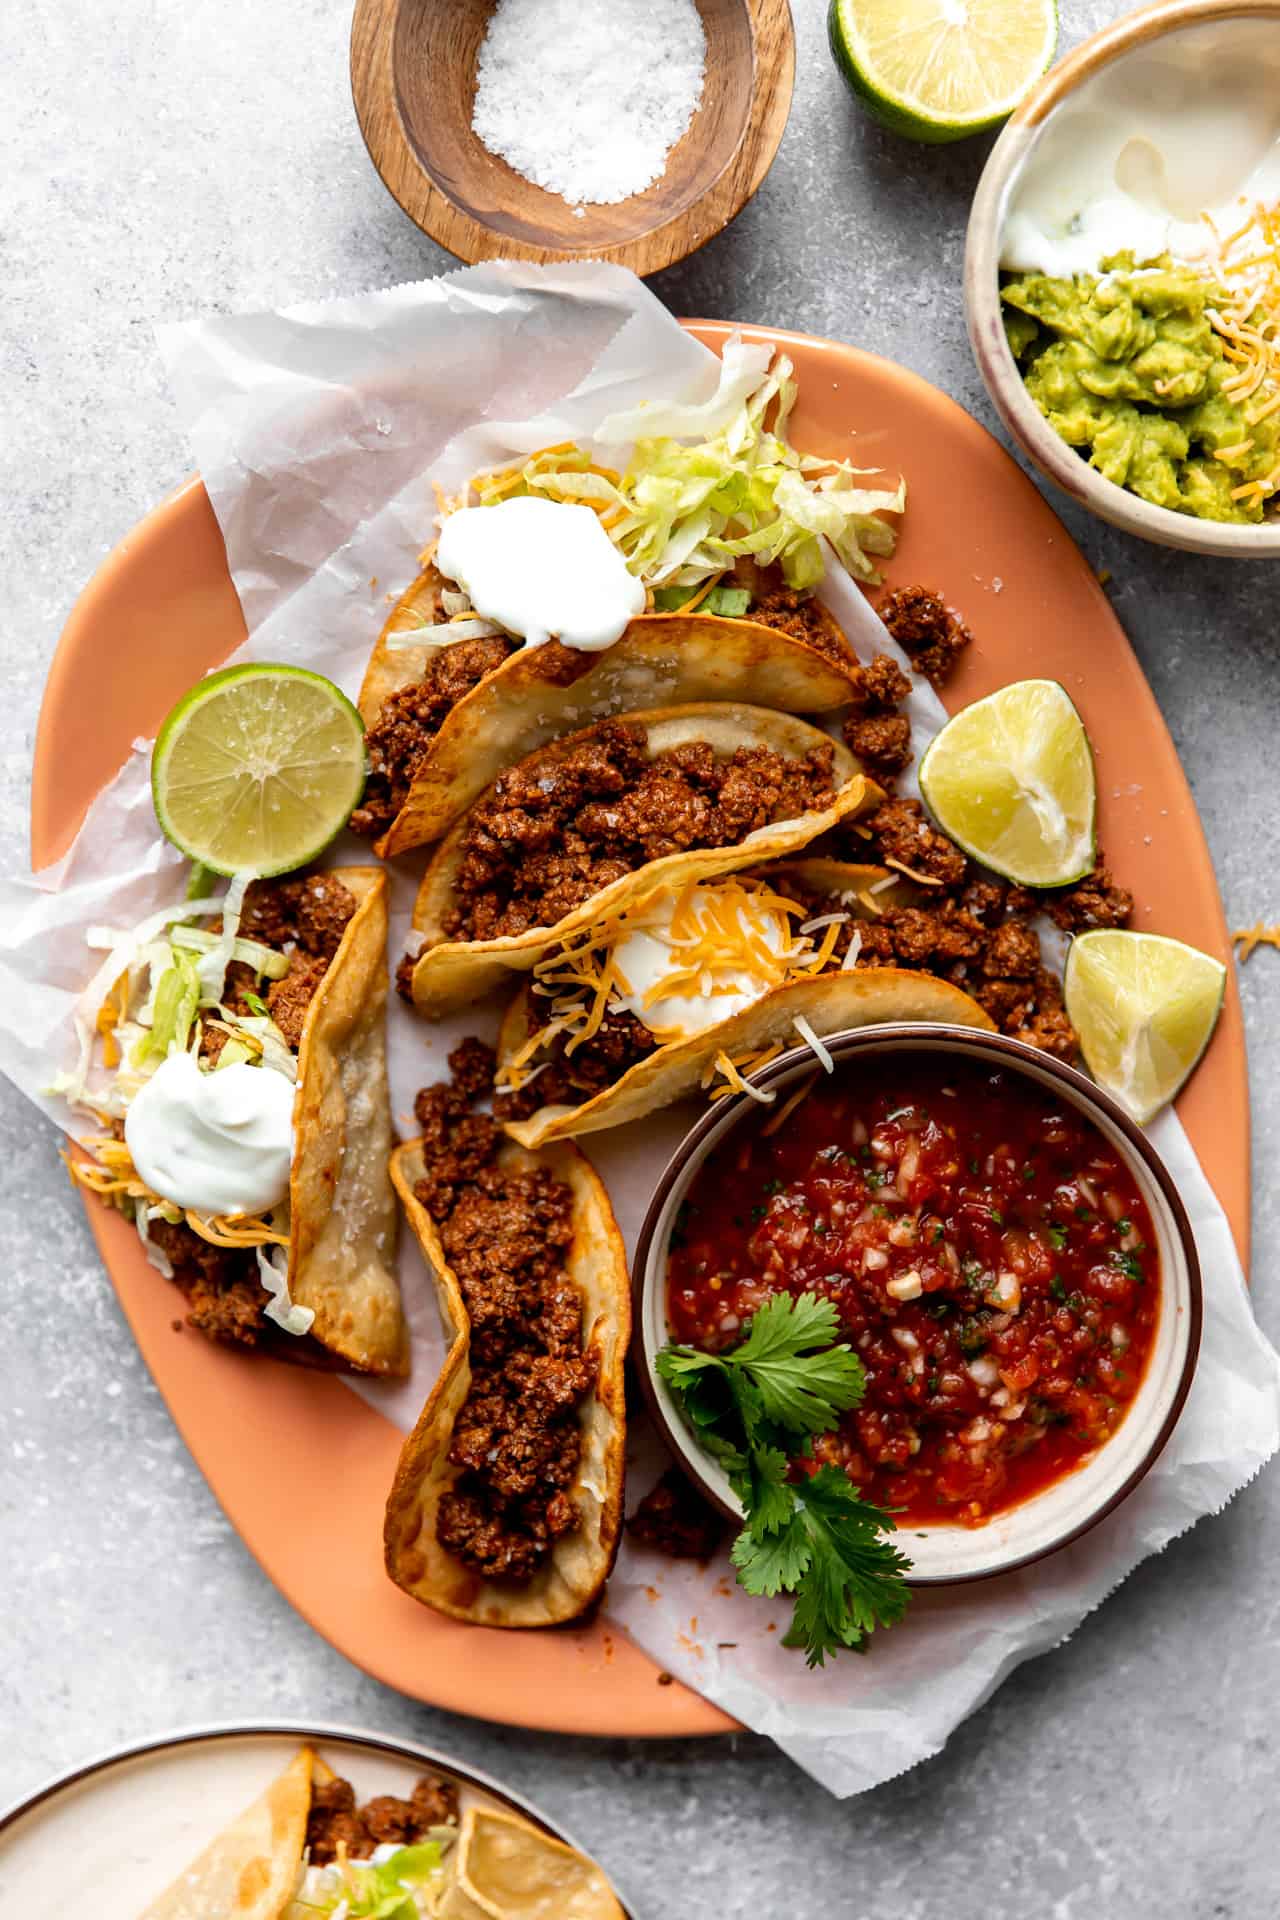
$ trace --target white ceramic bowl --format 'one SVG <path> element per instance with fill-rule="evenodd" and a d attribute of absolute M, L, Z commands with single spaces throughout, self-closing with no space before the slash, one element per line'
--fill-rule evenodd
<path fill-rule="evenodd" d="M 1159 1255 L 1161 1310 L 1153 1351 L 1140 1389 L 1118 1431 L 1087 1462 L 1053 1485 L 975 1528 L 953 1523 L 903 1529 L 898 1543 L 912 1561 L 909 1584 L 923 1586 L 978 1580 L 1028 1565 L 1076 1539 L 1109 1513 L 1136 1487 L 1166 1445 L 1187 1396 L 1198 1356 L 1202 1314 L 1201 1278 L 1189 1221 L 1170 1176 L 1137 1124 L 1080 1073 L 1027 1045 L 1005 1037 L 961 1028 L 898 1025 L 861 1029 L 826 1039 L 837 1065 L 916 1053 L 940 1060 L 963 1058 L 1017 1073 L 1063 1097 L 1100 1131 L 1131 1173 L 1151 1213 Z M 664 1170 L 640 1236 L 634 1269 L 645 1387 L 652 1410 L 674 1456 L 692 1480 L 728 1517 L 741 1521 L 741 1508 L 721 1468 L 698 1448 L 668 1389 L 655 1372 L 654 1359 L 669 1337 L 665 1303 L 667 1246 L 678 1209 L 701 1165 L 730 1132 L 761 1112 L 758 1104 L 741 1095 L 718 1104 L 699 1120 Z M 754 1080 L 784 1096 L 787 1089 L 814 1069 L 813 1052 L 802 1047 L 776 1060 Z"/>
<path fill-rule="evenodd" d="M 1227 36 L 1242 32 L 1280 43 L 1280 0 L 1168 0 L 1129 14 L 1085 42 L 1048 71 L 1007 124 L 987 161 L 973 202 L 967 236 L 964 280 L 967 321 L 972 348 L 989 394 L 1013 440 L 1051 481 L 1102 519 L 1153 542 L 1189 551 L 1246 558 L 1280 555 L 1280 517 L 1253 526 L 1215 523 L 1150 504 L 1103 476 L 1056 434 L 1030 397 L 1005 337 L 999 293 L 999 255 L 1006 211 L 1024 171 L 1058 111 L 1101 72 L 1121 66 L 1173 35 L 1199 36 L 1208 62 Z"/>

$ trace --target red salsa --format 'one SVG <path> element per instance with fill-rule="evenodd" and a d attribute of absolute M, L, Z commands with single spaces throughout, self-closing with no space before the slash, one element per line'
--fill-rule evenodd
<path fill-rule="evenodd" d="M 843 1070 L 816 1085 L 772 1133 L 768 1108 L 738 1127 L 699 1171 L 677 1224 L 668 1264 L 668 1313 L 673 1339 L 713 1352 L 737 1345 L 753 1312 L 770 1294 L 811 1292 L 831 1298 L 867 1374 L 863 1404 L 814 1444 L 814 1464 L 839 1463 L 865 1495 L 912 1521 L 980 1523 L 1072 1472 L 1116 1431 L 1142 1379 L 1160 1312 L 1158 1258 L 1149 1212 L 1130 1173 L 1099 1131 L 1066 1103 L 1015 1074 L 909 1057 L 883 1065 Z"/>

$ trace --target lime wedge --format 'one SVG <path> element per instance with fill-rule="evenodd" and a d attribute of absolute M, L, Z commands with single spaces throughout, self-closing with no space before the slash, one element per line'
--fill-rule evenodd
<path fill-rule="evenodd" d="M 971 856 L 1014 883 L 1038 887 L 1066 886 L 1089 872 L 1095 863 L 1096 785 L 1091 747 L 1078 713 L 1064 689 L 1054 680 L 1017 681 L 966 707 L 946 724 L 928 749 L 920 767 L 920 788 L 940 827 Z"/>
<path fill-rule="evenodd" d="M 897 133 L 927 143 L 945 143 L 991 129 L 1007 118 L 1052 60 L 1059 26 L 1055 0 L 831 0 L 828 18 L 829 39 L 838 67 L 850 88 L 875 118 Z"/>
<path fill-rule="evenodd" d="M 1091 1074 L 1142 1124 L 1174 1098 L 1203 1054 L 1218 1020 L 1224 996 L 1227 969 L 1221 962 L 1175 939 L 1129 930 L 1100 929 L 1077 936 L 1070 948 L 1064 974 L 1065 1003 Z"/>
<path fill-rule="evenodd" d="M 366 773 L 364 729 L 357 711 L 334 683 L 311 671 L 282 665 L 253 664 L 225 669 L 204 679 L 176 704 L 161 728 L 152 757 L 152 791 L 157 816 L 165 836 L 191 858 L 222 875 L 248 870 L 265 876 L 292 870 L 315 858 L 341 830 L 361 796 Z"/>

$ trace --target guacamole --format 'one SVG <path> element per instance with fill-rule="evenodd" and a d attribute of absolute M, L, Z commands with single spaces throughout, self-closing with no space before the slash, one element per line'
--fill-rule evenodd
<path fill-rule="evenodd" d="M 1237 500 L 1232 491 L 1280 468 L 1280 411 L 1252 425 L 1245 411 L 1258 403 L 1232 400 L 1224 389 L 1240 369 L 1225 357 L 1222 340 L 1205 315 L 1214 289 L 1203 275 L 1165 259 L 1138 269 L 1130 255 L 1105 262 L 1102 275 L 1061 279 L 1034 273 L 1008 275 L 1002 287 L 1007 337 L 1032 398 L 1057 433 L 1107 478 L 1156 505 L 1214 521 L 1260 522 L 1264 503 L 1256 493 Z"/>

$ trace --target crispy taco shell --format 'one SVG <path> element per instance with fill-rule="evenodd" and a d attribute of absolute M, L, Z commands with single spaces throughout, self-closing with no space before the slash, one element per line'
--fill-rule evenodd
<path fill-rule="evenodd" d="M 848 703 L 858 663 L 841 630 L 825 608 L 821 610 L 833 655 L 762 622 L 681 613 L 645 615 L 633 620 L 612 648 L 590 653 L 553 644 L 516 650 L 450 710 L 415 773 L 407 801 L 388 830 L 374 845 L 383 858 L 438 839 L 500 773 L 549 741 L 608 716 L 665 705 L 740 699 L 785 712 L 825 713 Z M 442 578 L 433 567 L 420 576 L 393 610 L 370 659 L 357 704 L 367 727 L 373 727 L 389 695 L 421 678 L 433 647 L 390 648 L 389 638 L 438 619 Z"/>
<path fill-rule="evenodd" d="M 455 1423 L 471 1389 L 470 1322 L 457 1276 L 447 1264 L 436 1224 L 413 1190 L 424 1171 L 421 1141 L 402 1145 L 392 1156 L 391 1177 L 433 1276 L 449 1348 L 443 1366 L 414 1429 L 405 1442 L 386 1510 L 384 1536 L 386 1568 L 393 1581 L 416 1599 L 453 1618 L 495 1627 L 542 1627 L 577 1618 L 598 1597 L 612 1568 L 620 1536 L 625 1450 L 624 1363 L 630 1336 L 630 1299 L 625 1251 L 603 1183 L 584 1156 L 565 1143 L 535 1157 L 573 1191 L 574 1234 L 565 1269 L 583 1297 L 584 1350 L 596 1356 L 597 1385 L 581 1406 L 582 1458 L 571 1492 L 582 1522 L 557 1541 L 546 1564 L 527 1582 L 484 1580 L 447 1553 L 436 1540 L 439 1501 L 461 1475 L 448 1458 Z M 536 1158 L 511 1142 L 500 1150 L 500 1163 L 511 1168 L 533 1165 Z"/>
<path fill-rule="evenodd" d="M 798 1044 L 794 1021 L 803 1016 L 819 1039 L 847 1029 L 897 1022 L 919 1022 L 995 1029 L 984 1010 L 962 990 L 932 975 L 887 966 L 823 974 L 777 987 L 750 1006 L 699 1036 L 663 1045 L 627 1069 L 612 1085 L 577 1106 L 547 1105 L 524 1120 L 505 1123 L 508 1135 L 529 1148 L 620 1125 L 648 1114 L 696 1092 L 705 1073 L 722 1051 L 731 1057 L 763 1051 L 775 1043 Z M 499 1065 L 513 1057 L 531 1034 L 528 991 L 523 987 L 504 1019 L 499 1041 Z"/>
<path fill-rule="evenodd" d="M 515 1815 L 495 1808 L 469 1807 L 463 1814 L 458 1839 L 446 1860 L 447 1884 L 436 1910 L 441 1920 L 624 1920 L 623 1911 L 602 1871 L 592 1860 Z"/>
<path fill-rule="evenodd" d="M 311 1803 L 314 1755 L 304 1746 L 282 1775 L 189 1865 L 177 1880 L 147 1908 L 139 1920 L 278 1920 L 291 1900 L 301 1864 Z"/>
<path fill-rule="evenodd" d="M 756 876 L 785 892 L 787 880 L 793 880 L 807 893 L 829 896 L 834 905 L 851 912 L 855 918 L 875 918 L 881 911 L 917 904 L 925 890 L 900 873 L 880 865 L 853 863 L 825 855 L 806 855 L 798 858 L 772 862 Z"/>
<path fill-rule="evenodd" d="M 651 755 L 691 742 L 707 742 L 718 756 L 728 760 L 739 747 L 766 747 L 797 761 L 815 747 L 833 747 L 837 790 L 829 807 L 759 828 L 732 846 L 688 850 L 650 861 L 607 886 L 554 925 L 481 942 L 447 938 L 445 920 L 454 903 L 468 820 L 465 815 L 437 848 L 423 877 L 412 919 L 423 943 L 412 974 L 413 1003 L 430 1018 L 462 1008 L 500 985 L 508 972 L 529 970 L 557 943 L 663 884 L 678 885 L 737 870 L 796 851 L 880 797 L 879 789 L 859 775 L 853 758 L 843 746 L 801 718 L 739 703 L 714 703 L 625 714 L 626 723 L 645 729 Z M 572 748 L 596 731 L 589 727 L 528 758 L 523 766 Z"/>
<path fill-rule="evenodd" d="M 408 1341 L 395 1266 L 397 1210 L 387 1170 L 392 1143 L 384 1032 L 386 994 L 387 881 L 379 868 L 345 867 L 334 871 L 359 903 L 306 1014 L 299 1053 L 290 1195 L 291 1217 L 288 1281 L 292 1301 L 316 1313 L 309 1337 L 350 1366 L 377 1374 L 405 1374 L 408 1370 Z"/>

